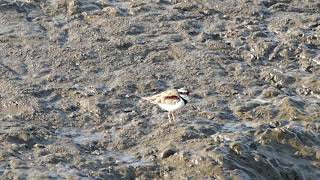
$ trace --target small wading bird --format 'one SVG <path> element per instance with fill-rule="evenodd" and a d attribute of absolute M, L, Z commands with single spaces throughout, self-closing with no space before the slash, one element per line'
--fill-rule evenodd
<path fill-rule="evenodd" d="M 174 111 L 179 109 L 186 105 L 188 103 L 189 99 L 189 91 L 184 88 L 179 88 L 181 89 L 173 89 L 167 90 L 161 93 L 148 97 L 143 97 L 141 98 L 148 101 L 151 103 L 159 105 L 160 107 L 161 108 L 169 112 L 168 113 L 169 122 L 171 122 L 171 117 L 169 116 L 172 116 L 172 120 L 175 120 Z"/>

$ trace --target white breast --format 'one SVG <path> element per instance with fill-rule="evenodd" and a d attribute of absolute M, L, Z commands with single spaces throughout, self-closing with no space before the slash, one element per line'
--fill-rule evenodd
<path fill-rule="evenodd" d="M 169 111 L 174 111 L 181 108 L 186 104 L 184 102 L 181 98 L 180 101 L 178 103 L 174 104 L 158 104 L 161 108 L 165 110 L 171 112 Z"/>

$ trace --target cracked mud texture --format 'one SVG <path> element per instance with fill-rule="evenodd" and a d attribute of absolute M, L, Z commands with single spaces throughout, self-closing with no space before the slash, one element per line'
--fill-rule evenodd
<path fill-rule="evenodd" d="M 120 1 L 114 0 L 0 0 L 0 179 L 7 179 L 218 179 L 319 179 L 320 173 L 320 2 L 316 0 L 224 0 L 197 1 L 163 0 Z M 141 101 L 140 96 L 147 96 L 170 88 L 186 86 L 192 93 L 192 101 L 176 113 L 176 121 L 169 124 L 166 112 L 151 104 Z"/>

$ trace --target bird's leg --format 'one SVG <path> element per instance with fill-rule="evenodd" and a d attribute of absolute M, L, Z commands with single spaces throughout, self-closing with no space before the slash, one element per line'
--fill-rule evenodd
<path fill-rule="evenodd" d="M 174 111 L 173 113 L 172 111 L 172 116 L 174 122 L 175 120 Z"/>
<path fill-rule="evenodd" d="M 170 112 L 169 110 L 168 115 L 169 122 L 171 122 Z"/>

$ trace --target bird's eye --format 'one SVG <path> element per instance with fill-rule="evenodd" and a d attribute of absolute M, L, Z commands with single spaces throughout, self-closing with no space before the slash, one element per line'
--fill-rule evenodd
<path fill-rule="evenodd" d="M 189 95 L 189 92 L 182 92 L 179 94 L 185 95 Z"/>

